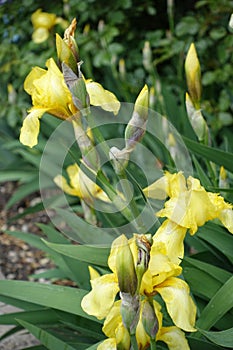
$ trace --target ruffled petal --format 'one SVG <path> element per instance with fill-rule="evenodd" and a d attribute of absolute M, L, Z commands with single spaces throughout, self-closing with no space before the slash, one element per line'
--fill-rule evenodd
<path fill-rule="evenodd" d="M 82 299 L 81 306 L 86 313 L 94 316 L 99 319 L 105 318 L 108 314 L 114 303 L 116 295 L 119 289 L 116 276 L 113 274 L 107 274 L 93 280 L 91 280 L 92 289 L 90 293 L 89 293 Z"/>
<path fill-rule="evenodd" d="M 90 79 L 86 80 L 85 79 L 86 84 L 86 88 L 88 93 L 90 97 L 90 104 L 96 106 L 101 106 L 104 110 L 112 112 L 116 115 L 118 112 L 120 108 L 120 103 L 112 92 L 109 91 L 104 89 L 99 83 L 94 82 Z"/>
<path fill-rule="evenodd" d="M 175 264 L 179 265 L 184 255 L 184 244 L 183 242 L 187 229 L 178 225 L 175 223 L 169 220 L 165 220 L 159 228 L 156 233 L 153 237 L 153 241 L 156 242 L 163 242 L 166 246 L 167 251 L 167 255 L 171 261 Z"/>
<path fill-rule="evenodd" d="M 189 345 L 185 336 L 184 332 L 183 332 L 178 328 L 174 326 L 170 327 L 162 327 L 161 331 L 160 332 L 156 338 L 156 340 L 160 340 L 164 342 L 168 345 L 169 350 L 190 350 Z"/>
<path fill-rule="evenodd" d="M 20 142 L 25 145 L 31 147 L 35 146 L 38 142 L 38 136 L 40 127 L 40 123 L 39 120 L 42 116 L 48 109 L 44 108 L 34 108 L 36 109 L 31 109 L 30 112 L 24 120 L 23 123 L 20 134 Z"/>
<path fill-rule="evenodd" d="M 180 279 L 181 278 L 171 277 L 158 286 L 155 287 L 155 289 L 161 296 L 165 302 L 168 312 L 176 326 L 186 331 L 192 332 L 197 330 L 194 327 L 196 315 L 196 307 L 189 293 L 189 288 L 186 282 Z"/>
<path fill-rule="evenodd" d="M 229 231 L 230 232 L 233 234 L 233 210 L 231 209 L 226 209 L 222 210 L 219 216 L 219 218 L 222 223 Z"/>

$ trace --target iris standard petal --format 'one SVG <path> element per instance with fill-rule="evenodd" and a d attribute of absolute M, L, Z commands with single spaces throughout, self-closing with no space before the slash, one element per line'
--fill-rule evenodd
<path fill-rule="evenodd" d="M 156 242 L 163 242 L 166 246 L 167 251 L 167 255 L 171 261 L 175 264 L 179 265 L 184 255 L 184 244 L 183 242 L 187 229 L 178 225 L 175 223 L 167 219 L 162 224 L 159 228 L 156 233 L 153 237 L 153 241 Z"/>
<path fill-rule="evenodd" d="M 196 315 L 196 307 L 189 293 L 190 292 L 187 283 L 179 278 L 171 277 L 159 285 L 154 288 L 161 296 L 165 302 L 168 312 L 176 326 L 186 331 L 192 332 L 197 330 L 194 327 Z"/>
<path fill-rule="evenodd" d="M 162 242 L 154 242 L 151 248 L 149 265 L 148 270 L 144 273 L 141 284 L 140 291 L 143 294 L 149 295 L 154 293 L 156 289 L 156 286 L 160 284 L 170 277 L 180 275 L 182 271 L 182 268 L 170 261 L 169 257 L 167 256 L 166 245 Z"/>

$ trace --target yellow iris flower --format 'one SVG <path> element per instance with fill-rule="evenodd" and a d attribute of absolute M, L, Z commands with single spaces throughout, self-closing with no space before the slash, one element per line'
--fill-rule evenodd
<path fill-rule="evenodd" d="M 109 201 L 109 199 L 104 191 L 97 185 L 81 170 L 77 164 L 74 164 L 69 166 L 66 170 L 69 178 L 70 184 L 68 184 L 66 179 L 62 175 L 57 175 L 54 179 L 54 181 L 58 187 L 59 187 L 66 193 L 73 196 L 76 196 L 88 203 L 91 204 L 95 198 L 105 201 Z"/>
<path fill-rule="evenodd" d="M 171 198 L 165 202 L 164 208 L 157 213 L 157 216 L 162 217 L 166 217 L 175 224 L 187 229 L 188 229 L 191 235 L 195 234 L 199 226 L 203 225 L 208 221 L 218 218 L 229 231 L 233 234 L 233 216 L 232 205 L 224 201 L 223 197 L 216 193 L 207 192 L 201 184 L 199 180 L 189 176 L 187 181 L 182 173 L 183 172 L 172 174 L 167 171 L 163 177 L 145 189 L 144 192 L 147 197 L 161 199 L 165 199 L 167 196 Z"/>
<path fill-rule="evenodd" d="M 51 13 L 44 12 L 40 9 L 38 9 L 32 14 L 31 19 L 33 25 L 34 31 L 32 37 L 33 41 L 38 44 L 43 42 L 47 40 L 48 39 L 50 30 L 57 24 L 59 24 L 64 28 L 68 25 L 67 21 L 60 17 L 57 17 L 55 14 Z"/>
<path fill-rule="evenodd" d="M 63 120 L 67 119 L 73 115 L 78 111 L 73 102 L 71 93 L 65 83 L 63 75 L 52 58 L 50 58 L 46 63 L 47 70 L 38 67 L 34 67 L 27 77 L 24 83 L 24 88 L 27 93 L 31 95 L 33 106 L 24 120 L 20 135 L 20 142 L 27 146 L 32 147 L 36 145 L 40 126 L 39 120 L 45 112 Z M 117 114 L 120 107 L 120 103 L 112 93 L 104 89 L 101 85 L 90 80 L 86 80 L 86 88 L 90 98 L 90 103 L 95 106 L 100 106 L 107 111 L 111 111 L 115 114 Z"/>
<path fill-rule="evenodd" d="M 153 242 L 151 249 L 148 268 L 142 278 L 140 289 L 140 295 L 153 296 L 159 293 L 165 302 L 168 312 L 172 319 L 175 325 L 187 331 L 195 331 L 194 327 L 196 312 L 196 307 L 189 293 L 189 287 L 184 281 L 176 277 L 180 275 L 182 271 L 181 267 L 173 263 L 167 254 L 166 245 L 162 242 Z M 114 304 L 116 295 L 119 291 L 119 287 L 116 269 L 116 265 L 117 253 L 125 240 L 125 236 L 123 235 L 114 240 L 108 260 L 108 264 L 113 273 L 97 277 L 91 278 L 92 291 L 83 298 L 81 306 L 85 312 L 94 316 L 99 319 L 103 319 L 108 315 Z M 137 254 L 134 253 L 138 250 L 135 242 L 135 237 L 127 241 L 131 250 L 134 262 L 135 268 L 137 264 Z"/>
<path fill-rule="evenodd" d="M 107 316 L 104 323 L 103 331 L 108 338 L 99 345 L 97 349 L 100 350 L 116 350 L 119 348 L 126 350 L 130 350 L 130 336 L 126 328 L 124 327 L 120 311 L 121 301 L 116 301 Z M 166 327 L 162 327 L 162 318 L 161 307 L 159 303 L 153 300 L 153 306 L 158 322 L 158 330 L 156 336 L 156 341 L 161 341 L 165 342 L 168 346 L 170 350 L 188 350 L 190 349 L 184 333 L 178 327 L 174 326 Z M 147 302 L 146 300 L 143 300 L 141 304 L 140 311 L 140 318 L 136 330 L 136 338 L 139 349 L 143 350 L 148 349 L 150 342 L 150 338 L 146 332 L 143 325 L 142 318 L 142 314 L 143 304 Z"/>

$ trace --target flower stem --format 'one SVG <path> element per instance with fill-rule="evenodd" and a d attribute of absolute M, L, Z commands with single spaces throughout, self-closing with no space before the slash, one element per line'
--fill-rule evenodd
<path fill-rule="evenodd" d="M 150 349 L 152 350 L 156 350 L 156 341 L 153 339 L 151 339 L 150 344 Z"/>
<path fill-rule="evenodd" d="M 130 335 L 131 345 L 130 350 L 138 350 L 138 344 L 137 346 L 136 336 L 134 335 Z"/>

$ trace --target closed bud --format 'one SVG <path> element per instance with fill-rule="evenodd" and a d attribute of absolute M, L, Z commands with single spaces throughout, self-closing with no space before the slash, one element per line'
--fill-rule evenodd
<path fill-rule="evenodd" d="M 73 102 L 78 109 L 84 114 L 86 107 L 87 109 L 90 105 L 90 101 L 89 96 L 87 92 L 86 85 L 81 73 L 80 68 L 80 66 L 81 62 L 78 66 L 78 76 L 76 75 L 70 67 L 63 62 L 62 65 L 62 70 L 66 84 L 72 95 L 72 98 Z"/>
<path fill-rule="evenodd" d="M 138 142 L 140 142 L 143 137 L 145 132 L 148 115 L 149 95 L 148 88 L 146 84 L 141 91 L 135 103 L 133 114 L 126 128 L 125 133 L 125 137 L 126 149 L 130 151 L 132 151 Z"/>
<path fill-rule="evenodd" d="M 119 288 L 122 293 L 127 293 L 131 295 L 132 296 L 134 295 L 137 289 L 137 278 L 134 263 L 133 257 L 127 238 L 123 235 L 122 234 L 116 257 L 116 269 L 118 280 Z"/>
<path fill-rule="evenodd" d="M 219 182 L 219 187 L 222 188 L 229 188 L 229 184 L 227 176 L 227 173 L 224 167 L 222 166 L 220 167 Z"/>
<path fill-rule="evenodd" d="M 207 144 L 209 143 L 209 130 L 206 122 L 202 114 L 200 109 L 196 109 L 188 93 L 186 93 L 186 108 L 189 120 L 195 133 L 198 138 L 198 140 Z"/>
<path fill-rule="evenodd" d="M 192 43 L 190 46 L 185 62 L 185 70 L 188 89 L 189 94 L 195 109 L 199 109 L 200 107 L 201 91 L 201 71 L 200 66 L 195 47 L 196 46 Z"/>
<path fill-rule="evenodd" d="M 137 294 L 133 296 L 130 294 L 121 292 L 120 295 L 122 301 L 121 304 L 121 314 L 123 323 L 125 327 L 128 331 L 130 335 L 134 335 L 135 334 L 137 325 L 139 320 L 140 312 L 140 298 Z"/>
<path fill-rule="evenodd" d="M 69 27 L 65 30 L 64 36 L 63 40 L 57 33 L 56 36 L 56 46 L 58 58 L 61 64 L 64 62 L 67 66 L 71 68 L 74 73 L 77 74 L 78 70 L 78 68 L 77 64 L 79 60 L 78 52 L 78 48 L 74 38 L 74 35 L 76 27 L 76 18 L 75 20 L 74 18 Z"/>
<path fill-rule="evenodd" d="M 121 78 L 123 79 L 125 78 L 126 70 L 125 65 L 125 61 L 122 57 L 119 61 L 119 73 Z"/>
<path fill-rule="evenodd" d="M 144 43 L 143 54 L 143 63 L 144 67 L 147 71 L 151 71 L 152 68 L 153 70 L 152 61 L 152 53 L 149 41 L 147 41 Z"/>
<path fill-rule="evenodd" d="M 158 320 L 154 310 L 154 308 L 148 300 L 144 300 L 142 303 L 141 307 L 142 309 L 141 314 L 141 318 L 144 329 L 151 339 L 155 339 L 157 333 L 159 328 Z"/>

